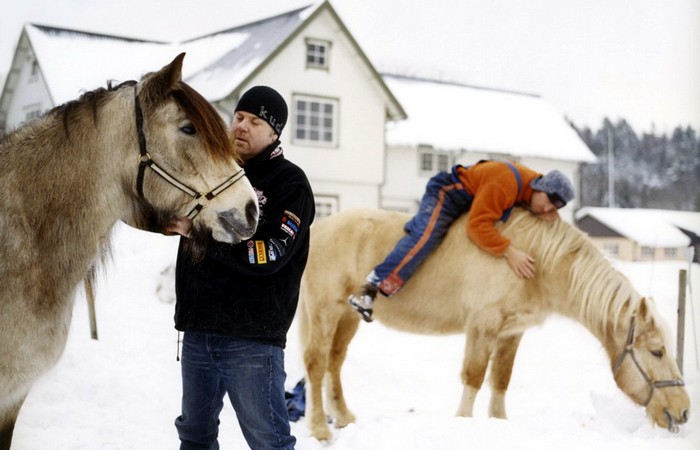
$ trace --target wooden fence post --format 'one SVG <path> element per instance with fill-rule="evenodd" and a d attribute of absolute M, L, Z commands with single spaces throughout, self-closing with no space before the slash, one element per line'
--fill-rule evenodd
<path fill-rule="evenodd" d="M 93 267 L 84 279 L 84 284 L 88 307 L 91 337 L 94 340 L 98 340 L 95 300 L 95 268 Z"/>
<path fill-rule="evenodd" d="M 681 374 L 683 374 L 684 341 L 685 331 L 686 299 L 687 273 L 685 269 L 681 269 L 679 272 L 679 284 L 678 307 L 677 339 L 677 345 L 676 349 L 677 355 L 677 361 Z"/>

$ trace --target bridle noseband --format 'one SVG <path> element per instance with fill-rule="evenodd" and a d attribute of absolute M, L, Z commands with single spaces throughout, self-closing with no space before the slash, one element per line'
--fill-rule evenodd
<path fill-rule="evenodd" d="M 146 167 L 150 167 L 153 171 L 170 184 L 176 188 L 192 197 L 197 202 L 186 216 L 192 221 L 208 203 L 212 199 L 237 182 L 245 176 L 245 172 L 241 169 L 222 183 L 207 193 L 202 193 L 197 191 L 179 180 L 170 174 L 155 162 L 151 157 L 147 150 L 146 137 L 143 128 L 143 115 L 136 89 L 138 87 L 134 84 L 135 104 L 135 115 L 137 132 L 140 152 L 139 161 L 139 166 L 137 178 L 137 192 L 140 198 L 144 198 L 143 186 Z"/>
<path fill-rule="evenodd" d="M 645 407 L 648 406 L 652 398 L 655 388 L 676 387 L 684 386 L 684 381 L 680 378 L 678 379 L 662 381 L 655 381 L 650 378 L 641 366 L 635 356 L 633 346 L 636 323 L 635 316 L 632 316 L 629 331 L 625 348 L 616 361 L 613 370 L 614 376 L 616 377 L 621 367 L 626 356 L 629 355 L 640 373 L 646 382 L 649 388 L 648 394 L 645 401 L 641 405 Z"/>

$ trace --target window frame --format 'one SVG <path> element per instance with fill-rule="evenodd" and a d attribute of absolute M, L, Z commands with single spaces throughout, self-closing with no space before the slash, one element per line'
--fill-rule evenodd
<path fill-rule="evenodd" d="M 330 41 L 316 38 L 305 38 L 305 65 L 307 69 L 312 69 L 329 70 L 329 62 L 331 43 Z"/>
<path fill-rule="evenodd" d="M 456 158 L 453 152 L 437 150 L 434 147 L 426 145 L 418 145 L 418 175 L 421 177 L 430 177 L 441 171 L 450 171 L 451 168 L 455 163 Z"/>
<path fill-rule="evenodd" d="M 293 97 L 293 107 L 294 123 L 292 137 L 292 141 L 295 145 L 319 147 L 324 148 L 337 148 L 339 141 L 339 120 L 340 100 L 336 98 L 324 97 L 305 94 L 295 94 Z M 325 116 L 327 106 L 331 106 L 330 118 L 331 124 L 328 126 L 324 124 L 329 118 Z M 300 102 L 304 102 L 310 106 L 300 112 Z M 319 104 L 318 110 L 312 111 L 312 104 Z M 330 132 L 330 140 L 324 137 Z M 300 132 L 304 132 L 304 136 L 300 138 Z M 314 133 L 319 137 L 311 138 Z M 302 117 L 304 123 L 300 124 Z M 316 124 L 312 124 L 315 120 Z"/>
<path fill-rule="evenodd" d="M 314 194 L 315 210 L 316 211 L 315 216 L 316 220 L 332 215 L 340 211 L 339 205 L 340 205 L 339 197 L 336 195 Z"/>

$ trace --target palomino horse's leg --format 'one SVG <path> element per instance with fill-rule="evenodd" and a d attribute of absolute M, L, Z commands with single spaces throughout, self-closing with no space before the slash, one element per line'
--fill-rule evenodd
<path fill-rule="evenodd" d="M 331 302 L 327 307 L 317 308 L 320 303 L 312 300 L 311 296 L 307 295 L 304 313 L 308 315 L 307 320 L 308 327 L 304 352 L 304 360 L 307 376 L 307 403 L 306 420 L 311 433 L 314 437 L 320 440 L 328 440 L 332 438 L 332 433 L 327 423 L 323 402 L 322 386 L 324 377 L 327 370 L 330 351 L 334 335 L 339 318 L 347 308 L 345 304 Z"/>
<path fill-rule="evenodd" d="M 9 450 L 11 446 L 12 438 L 16 420 L 24 400 L 24 397 L 16 403 L 5 410 L 0 417 L 0 450 Z"/>
<path fill-rule="evenodd" d="M 327 380 L 326 391 L 329 412 L 335 419 L 335 427 L 342 428 L 355 421 L 355 416 L 348 408 L 345 401 L 340 376 L 341 369 L 347 354 L 348 347 L 358 328 L 359 324 L 359 316 L 348 308 L 339 321 L 336 329 L 332 347 L 330 353 L 328 363 L 328 372 L 329 376 Z"/>
<path fill-rule="evenodd" d="M 475 398 L 483 382 L 493 346 L 493 340 L 482 331 L 472 328 L 468 331 L 462 372 L 461 376 L 463 384 L 463 392 L 459 407 L 458 406 L 457 416 L 468 417 L 472 417 Z"/>
<path fill-rule="evenodd" d="M 523 333 L 497 339 L 495 352 L 491 363 L 490 382 L 492 393 L 489 410 L 489 416 L 495 418 L 506 419 L 505 397 L 511 378 L 514 361 Z"/>

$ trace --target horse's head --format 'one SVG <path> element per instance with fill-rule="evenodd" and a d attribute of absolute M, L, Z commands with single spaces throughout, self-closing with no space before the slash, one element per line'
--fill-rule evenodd
<path fill-rule="evenodd" d="M 678 426 L 688 421 L 690 402 L 678 366 L 667 346 L 667 335 L 659 318 L 654 311 L 652 303 L 642 298 L 636 310 L 627 323 L 616 330 L 617 354 L 613 356 L 613 370 L 616 383 L 625 393 L 637 403 L 645 407 L 649 416 L 655 424 L 673 431 L 678 431 Z"/>
<path fill-rule="evenodd" d="M 183 53 L 159 71 L 145 75 L 134 88 L 134 142 L 138 136 L 139 151 L 134 151 L 133 177 L 129 179 L 130 189 L 137 197 L 131 216 L 122 220 L 138 228 L 168 234 L 201 235 L 210 231 L 214 239 L 225 242 L 236 243 L 253 235 L 257 225 L 258 215 L 257 197 L 239 165 L 224 121 L 212 106 L 197 92 L 181 80 Z"/>

